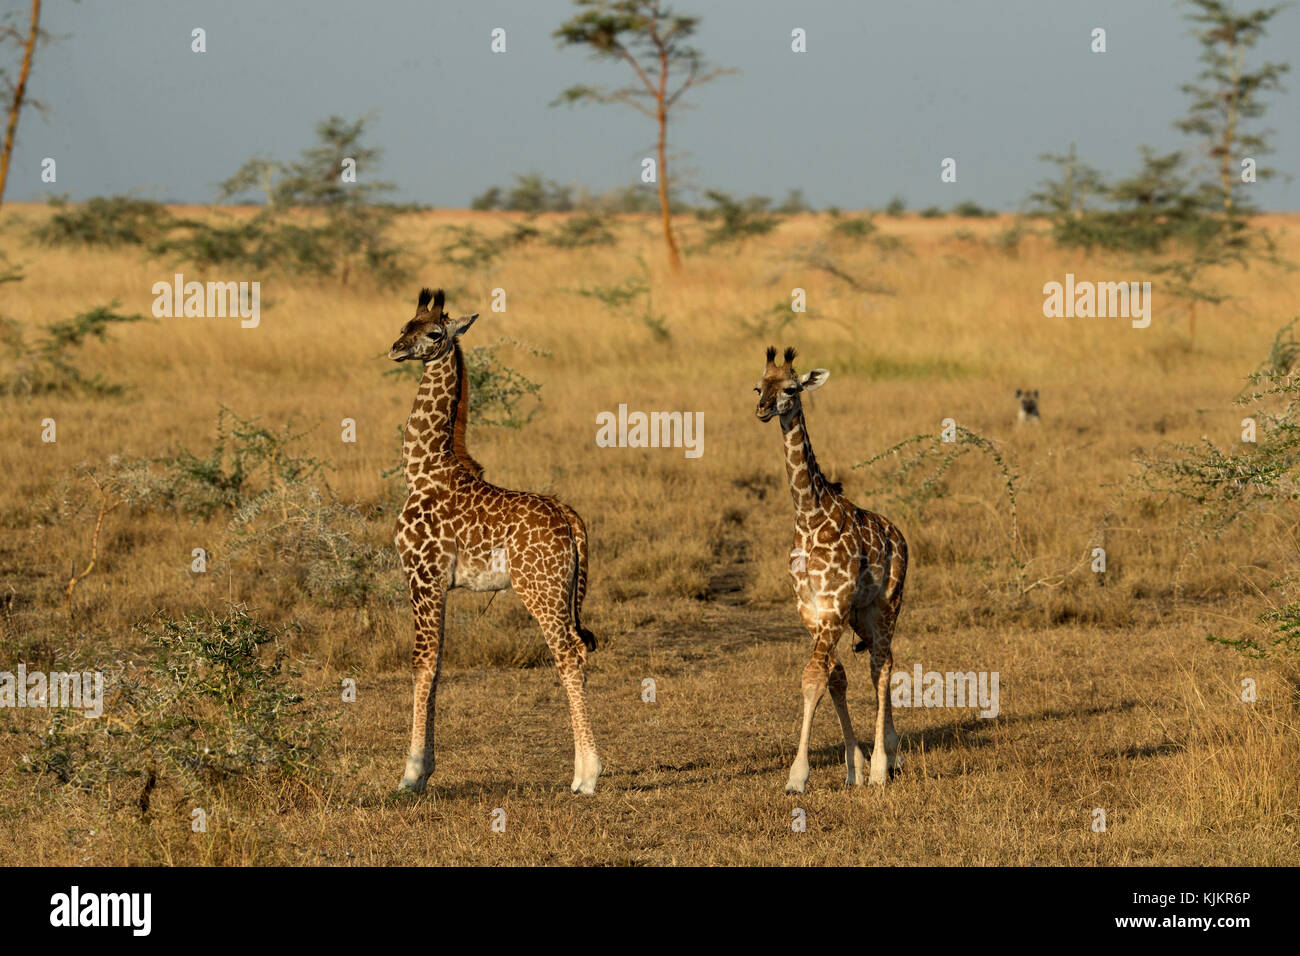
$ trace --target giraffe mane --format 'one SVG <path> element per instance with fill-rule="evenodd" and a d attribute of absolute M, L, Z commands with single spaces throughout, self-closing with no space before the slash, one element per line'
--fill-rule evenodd
<path fill-rule="evenodd" d="M 470 403 L 469 380 L 463 354 L 459 342 L 455 342 L 454 348 L 455 368 L 458 379 L 456 415 L 453 426 L 453 451 L 458 461 L 476 477 L 482 478 L 483 468 L 469 453 L 466 445 L 467 420 Z"/>

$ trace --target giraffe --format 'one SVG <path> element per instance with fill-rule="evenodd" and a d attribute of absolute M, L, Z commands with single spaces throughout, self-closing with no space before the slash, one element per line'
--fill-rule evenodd
<path fill-rule="evenodd" d="M 413 717 L 410 749 L 400 787 L 421 792 L 434 768 L 434 715 L 448 590 L 461 587 L 476 591 L 515 590 L 542 629 L 568 697 L 575 747 L 573 793 L 592 794 L 601 768 L 588 715 L 585 688 L 587 653 L 595 649 L 595 636 L 579 622 L 587 581 L 587 533 L 575 510 L 549 496 L 500 488 L 482 480 L 482 467 L 469 455 L 465 441 L 470 387 L 459 339 L 477 319 L 477 313 L 452 319 L 444 311 L 445 293 L 422 289 L 415 312 L 388 353 L 392 361 L 421 360 L 425 366 L 405 431 L 403 454 L 408 498 L 396 524 L 395 542 L 408 581 L 415 620 Z"/>
<path fill-rule="evenodd" d="M 840 483 L 829 481 L 816 465 L 806 427 L 800 394 L 823 387 L 830 374 L 826 369 L 815 369 L 799 377 L 794 370 L 795 349 L 785 349 L 783 365 L 776 364 L 776 348 L 767 348 L 765 373 L 754 389 L 760 395 L 755 415 L 763 422 L 779 417 L 784 444 L 787 474 L 795 508 L 795 533 L 789 568 L 801 620 L 814 640 L 813 655 L 802 677 L 803 719 L 798 749 L 786 783 L 786 793 L 803 793 L 809 776 L 808 749 L 812 719 L 824 691 L 828 688 L 844 735 L 848 786 L 861 786 L 865 761 L 854 733 L 846 701 L 847 675 L 836 654 L 836 645 L 846 625 L 858 635 L 855 652 L 869 648 L 876 703 L 875 736 L 870 762 L 870 784 L 884 785 L 890 771 L 901 765 L 889 691 L 892 668 L 892 635 L 901 605 L 908 558 L 906 540 L 894 525 L 878 514 L 857 507 L 843 495 Z"/>

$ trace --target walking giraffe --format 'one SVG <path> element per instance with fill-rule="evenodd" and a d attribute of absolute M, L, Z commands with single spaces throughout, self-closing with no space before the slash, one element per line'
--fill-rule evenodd
<path fill-rule="evenodd" d="M 847 676 L 834 650 L 845 626 L 852 627 L 859 639 L 853 650 L 869 649 L 876 702 L 875 736 L 870 765 L 870 783 L 882 785 L 899 762 L 889 689 L 892 666 L 891 640 L 902 600 L 908 558 L 906 541 L 896 527 L 880 515 L 858 508 L 843 495 L 840 484 L 827 480 L 817 466 L 808 437 L 800 395 L 824 386 L 830 372 L 817 368 L 799 377 L 793 368 L 794 348 L 785 349 L 783 365 L 775 364 L 776 348 L 767 348 L 765 373 L 755 389 L 760 395 L 755 415 L 765 422 L 778 415 L 784 440 L 786 468 L 795 507 L 795 531 L 790 570 L 801 620 L 814 639 L 813 655 L 801 679 L 804 704 L 801 736 L 785 789 L 789 793 L 804 793 L 809 774 L 808 749 L 812 719 L 824 691 L 828 688 L 844 734 L 848 785 L 862 784 L 864 759 L 855 736 L 846 703 Z"/>
<path fill-rule="evenodd" d="M 584 677 L 587 653 L 595 648 L 595 636 L 579 623 L 587 576 L 587 535 L 578 513 L 550 496 L 499 488 L 481 479 L 482 467 L 468 454 L 465 440 L 470 388 L 459 340 L 476 319 L 478 313 L 453 319 L 443 312 L 445 294 L 424 289 L 419 294 L 416 312 L 388 353 L 393 361 L 421 360 L 426 364 L 405 431 L 403 451 L 408 498 L 396 525 L 395 542 L 408 581 L 415 620 L 413 721 L 410 748 L 401 787 L 420 792 L 434 768 L 434 713 L 448 590 L 461 587 L 476 591 L 497 591 L 513 587 L 543 631 L 568 697 L 574 737 L 575 767 L 571 790 L 592 794 L 601 768 L 587 711 Z"/>

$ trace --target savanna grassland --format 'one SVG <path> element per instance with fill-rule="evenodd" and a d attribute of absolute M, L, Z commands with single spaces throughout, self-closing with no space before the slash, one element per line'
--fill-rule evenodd
<path fill-rule="evenodd" d="M 507 213 L 406 212 L 394 232 L 418 268 L 400 288 L 180 266 L 137 249 L 45 248 L 29 239 L 46 208 L 7 205 L 0 246 L 26 277 L 0 286 L 0 312 L 33 330 L 110 300 L 150 320 L 118 325 L 77 353 L 82 373 L 129 386 L 120 396 L 71 391 L 0 397 L 0 601 L 4 601 L 2 669 L 136 668 L 150 651 L 133 625 L 160 611 L 174 618 L 240 605 L 275 629 L 295 689 L 335 731 L 306 774 L 240 774 L 198 793 L 161 773 L 147 802 L 129 776 L 89 790 L 37 771 L 48 711 L 0 709 L 0 864 L 1300 864 L 1300 700 L 1294 671 L 1205 640 L 1251 633 L 1295 561 L 1297 513 L 1265 508 L 1210 541 L 1195 537 L 1190 506 L 1134 484 L 1140 461 L 1178 442 L 1238 446 L 1243 412 L 1232 402 L 1300 301 L 1300 275 L 1260 266 L 1216 276 L 1233 299 L 1198 311 L 1194 333 L 1179 305 L 1157 293 L 1149 329 L 1115 318 L 1045 319 L 1042 285 L 1063 279 L 1142 280 L 1129 259 L 1059 250 L 1042 234 L 1002 242 L 1011 219 L 877 218 L 884 244 L 832 232 L 827 216 L 795 215 L 770 234 L 691 253 L 680 277 L 668 272 L 654 220 L 629 216 L 612 223 L 616 244 L 573 249 L 523 243 L 484 268 L 447 265 L 439 252 L 458 223 L 496 236 L 522 220 Z M 590 704 L 606 769 L 591 799 L 568 794 L 572 754 L 567 706 L 539 632 L 515 596 L 452 592 L 438 708 L 438 765 L 425 796 L 395 795 L 409 736 L 412 620 L 391 546 L 402 426 L 416 387 L 384 357 L 424 285 L 447 287 L 450 312 L 481 312 L 465 346 L 501 344 L 496 357 L 541 386 L 523 427 L 474 426 L 469 445 L 494 484 L 556 493 L 583 514 L 593 541 L 585 622 L 600 638 L 589 672 Z M 840 731 L 827 701 L 817 713 L 808 793 L 782 792 L 800 726 L 799 679 L 811 647 L 795 611 L 786 570 L 793 520 L 777 424 L 756 421 L 753 390 L 767 345 L 798 347 L 800 368 L 827 367 L 832 377 L 805 405 L 818 462 L 860 504 L 891 517 L 912 545 L 906 597 L 894 644 L 896 668 L 1000 673 L 1000 714 L 988 720 L 965 708 L 897 708 L 905 769 L 887 788 L 845 790 Z M 292 452 L 327 463 L 316 483 L 341 509 L 340 541 L 377 568 L 365 592 L 322 601 L 300 569 L 296 538 L 262 538 L 231 554 L 231 507 L 200 516 L 140 500 L 105 513 L 94 566 L 64 603 L 69 578 L 89 561 L 99 501 L 93 481 L 124 459 L 210 453 L 222 410 L 294 438 Z M 919 496 L 892 456 L 867 469 L 854 466 L 916 434 L 936 435 L 946 417 L 991 441 L 1015 478 L 1014 514 L 996 461 L 976 448 Z M 216 318 L 151 318 L 152 285 L 180 270 L 190 279 L 261 279 L 261 325 Z M 596 416 L 623 403 L 633 410 L 703 411 L 703 452 L 596 447 Z M 615 309 L 581 292 L 642 277 L 639 256 L 650 273 L 650 303 Z M 872 726 L 867 661 L 854 655 L 841 640 L 860 737 Z M 1015 388 L 1039 388 L 1042 425 L 1016 427 Z M 1284 255 L 1300 260 L 1295 217 L 1271 216 Z M 698 246 L 705 226 L 683 217 L 684 246 Z M 190 571 L 193 548 L 212 552 L 206 573 Z M 793 288 L 807 290 L 808 312 L 789 312 Z M 192 832 L 192 808 L 206 809 L 207 832 Z M 1106 573 L 1093 573 L 1091 550 L 1105 547 Z M 41 442 L 43 419 L 57 421 L 57 442 Z M 1257 701 L 1242 703 L 1242 679 L 1256 681 Z M 356 421 L 356 443 L 340 440 L 344 418 Z M 791 831 L 793 809 L 806 811 L 807 832 Z M 490 310 L 496 288 L 507 290 L 505 312 Z M 346 679 L 357 681 L 356 702 L 341 701 Z"/>

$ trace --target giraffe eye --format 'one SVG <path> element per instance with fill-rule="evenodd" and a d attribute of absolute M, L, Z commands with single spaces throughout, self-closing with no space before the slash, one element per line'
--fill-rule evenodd
<path fill-rule="evenodd" d="M 755 386 L 753 390 L 756 394 L 757 393 L 761 394 L 761 389 L 757 386 Z"/>
<path fill-rule="evenodd" d="M 798 390 L 797 386 L 788 386 L 783 389 L 784 393 L 788 395 L 794 395 Z"/>

